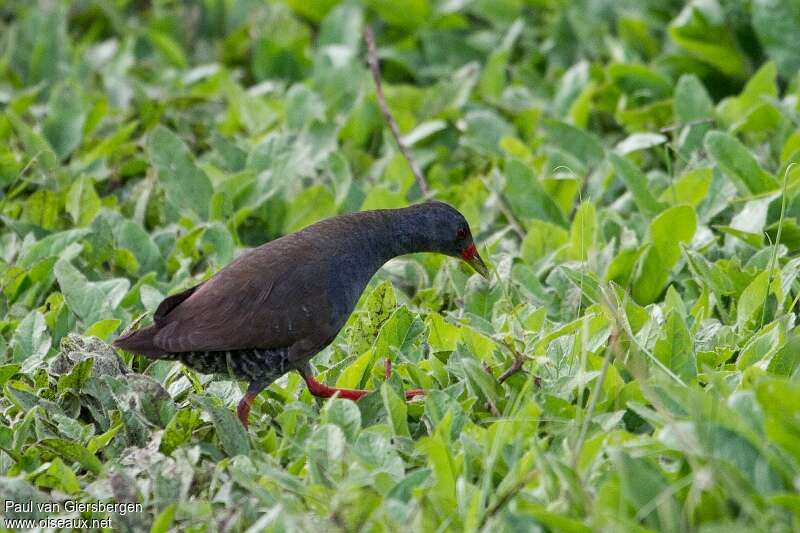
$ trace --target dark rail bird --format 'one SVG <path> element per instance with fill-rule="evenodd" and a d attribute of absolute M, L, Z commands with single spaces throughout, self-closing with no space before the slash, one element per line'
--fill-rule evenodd
<path fill-rule="evenodd" d="M 482 275 L 487 276 L 487 268 L 478 254 L 468 225 L 462 214 L 448 204 L 432 201 L 404 208 L 359 212 L 330 218 L 245 252 L 206 281 L 163 300 L 155 312 L 153 326 L 129 332 L 115 341 L 113 346 L 152 358 L 178 360 L 203 373 L 222 374 L 249 381 L 249 386 L 237 409 L 238 418 L 247 426 L 251 404 L 259 392 L 291 369 L 300 372 L 313 396 L 330 397 L 337 393 L 344 398 L 357 400 L 369 391 L 327 387 L 313 378 L 309 360 L 332 342 L 351 314 L 363 290 L 376 271 L 391 258 L 409 253 L 434 252 L 461 258 Z M 407 398 L 422 393 L 419 389 L 406 392 Z"/>

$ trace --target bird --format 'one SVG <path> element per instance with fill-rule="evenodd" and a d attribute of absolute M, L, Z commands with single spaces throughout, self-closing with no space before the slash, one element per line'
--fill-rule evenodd
<path fill-rule="evenodd" d="M 460 258 L 486 279 L 489 270 L 478 252 L 468 222 L 459 211 L 447 203 L 431 200 L 401 208 L 361 211 L 328 218 L 244 252 L 205 281 L 165 298 L 154 311 L 152 325 L 124 333 L 112 343 L 117 348 L 153 359 L 176 360 L 204 374 L 216 374 L 248 382 L 248 387 L 237 407 L 237 417 L 248 428 L 251 405 L 258 394 L 277 379 L 291 371 L 299 371 L 312 395 L 327 398 L 338 394 L 342 399 L 359 400 L 368 390 L 334 388 L 315 380 L 309 361 L 333 341 L 348 319 L 371 278 L 389 259 L 411 253 L 430 252 Z M 425 392 L 416 388 L 405 392 L 407 400 Z"/>

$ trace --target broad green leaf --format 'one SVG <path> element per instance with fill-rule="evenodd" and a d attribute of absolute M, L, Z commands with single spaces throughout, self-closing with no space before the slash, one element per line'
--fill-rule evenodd
<path fill-rule="evenodd" d="M 193 210 L 202 220 L 208 217 L 209 204 L 213 191 L 210 181 L 204 172 L 196 166 L 188 147 L 177 135 L 165 127 L 159 125 L 148 135 L 147 144 L 149 159 L 158 171 L 159 181 L 164 188 L 168 199 L 179 208 Z"/>
<path fill-rule="evenodd" d="M 285 224 L 284 229 L 286 233 L 297 231 L 311 224 L 334 215 L 336 213 L 335 200 L 333 193 L 325 187 L 321 185 L 315 185 L 306 189 L 295 198 L 290 205 Z"/>
<path fill-rule="evenodd" d="M 204 396 L 194 395 L 191 400 L 206 411 L 212 420 L 216 435 L 225 453 L 229 456 L 246 455 L 250 453 L 250 444 L 247 433 L 242 424 L 230 410 L 219 405 L 216 400 Z M 184 417 L 176 421 L 176 427 L 180 424 L 184 428 L 174 427 L 176 436 L 175 444 L 183 437 L 177 436 L 183 431 L 192 431 L 185 427 L 193 423 L 193 415 L 181 415 Z M 169 446 L 175 443 L 171 442 Z"/>
<path fill-rule="evenodd" d="M 107 318 L 115 310 L 130 287 L 130 283 L 127 279 L 121 278 L 110 279 L 106 281 L 92 282 L 88 281 L 71 263 L 61 260 L 55 264 L 54 272 L 62 293 L 70 309 L 86 324 L 93 324 L 99 320 Z"/>
<path fill-rule="evenodd" d="M 93 324 L 84 332 L 84 336 L 90 337 L 92 336 L 97 337 L 103 340 L 109 340 L 110 336 L 115 332 L 121 323 L 121 320 L 117 319 L 105 319 L 97 321 Z"/>
<path fill-rule="evenodd" d="M 761 368 L 768 368 L 772 359 L 776 354 L 779 348 L 784 345 L 785 337 L 783 329 L 779 323 L 773 322 L 748 340 L 737 359 L 736 363 L 737 369 L 744 369 L 754 364 L 758 364 Z"/>
<path fill-rule="evenodd" d="M 688 171 L 681 176 L 667 187 L 660 195 L 658 201 L 664 203 L 672 205 L 686 204 L 696 207 L 707 196 L 712 180 L 713 173 L 711 168 L 700 167 Z"/>
<path fill-rule="evenodd" d="M 666 97 L 672 92 L 672 87 L 669 79 L 658 72 L 645 65 L 637 64 L 624 64 L 618 63 L 609 66 L 608 71 L 612 82 L 617 85 L 621 91 L 637 97 L 644 97 L 656 100 Z"/>
<path fill-rule="evenodd" d="M 655 301 L 667 284 L 672 270 L 680 257 L 679 243 L 690 241 L 694 235 L 697 224 L 695 211 L 688 206 L 676 206 L 666 210 L 651 221 L 649 231 L 651 243 L 644 253 L 641 263 L 633 284 L 633 295 L 635 300 L 642 305 Z"/>
<path fill-rule="evenodd" d="M 766 270 L 757 275 L 742 293 L 738 301 L 737 312 L 737 323 L 741 326 L 754 319 L 756 315 L 762 308 L 767 298 L 768 292 L 769 274 Z"/>
<path fill-rule="evenodd" d="M 338 398 L 327 401 L 321 416 L 320 424 L 328 423 L 338 426 L 342 431 L 349 443 L 354 443 L 361 429 L 361 413 L 355 402 Z"/>
<path fill-rule="evenodd" d="M 101 201 L 95 190 L 93 182 L 88 178 L 84 177 L 75 181 L 68 191 L 66 199 L 66 209 L 73 221 L 78 226 L 88 226 L 94 219 L 101 207 Z"/>
<path fill-rule="evenodd" d="M 746 60 L 736 45 L 733 33 L 729 27 L 725 25 L 723 9 L 716 0 L 694 0 L 686 5 L 677 18 L 673 20 L 668 29 L 670 38 L 692 55 L 716 68 L 726 75 L 743 78 L 746 72 Z"/>
<path fill-rule="evenodd" d="M 784 78 L 788 78 L 794 75 L 800 68 L 800 56 L 792 36 L 800 34 L 800 3 L 796 0 L 754 0 L 751 6 L 752 24 L 761 44 L 771 59 L 776 62 L 779 70 Z"/>
<path fill-rule="evenodd" d="M 567 224 L 563 214 L 557 205 L 544 189 L 531 169 L 522 162 L 516 159 L 511 159 L 506 163 L 505 170 L 507 186 L 504 191 L 514 213 L 522 217 L 539 219 L 565 228 Z"/>
<path fill-rule="evenodd" d="M 517 20 L 511 26 L 503 38 L 499 47 L 495 49 L 489 57 L 486 65 L 481 75 L 479 83 L 479 89 L 484 98 L 499 98 L 506 84 L 507 75 L 506 71 L 513 46 L 519 37 L 524 27 L 522 20 Z"/>
<path fill-rule="evenodd" d="M 85 469 L 95 474 L 99 474 L 103 468 L 101 461 L 93 454 L 77 443 L 59 438 L 47 438 L 38 442 L 37 446 L 71 463 L 76 462 L 80 464 Z"/>
<path fill-rule="evenodd" d="M 593 135 L 585 131 L 562 122 L 554 121 L 546 121 L 545 126 L 548 136 L 546 141 L 568 152 L 573 155 L 580 161 L 586 164 L 598 164 L 603 158 L 605 154 L 604 148 L 598 139 Z"/>
<path fill-rule="evenodd" d="M 712 120 L 714 116 L 714 104 L 704 85 L 694 74 L 685 74 L 678 80 L 673 99 L 673 106 L 676 124 L 683 126 L 677 139 L 679 147 L 682 151 L 689 154 L 702 146 L 704 136 L 712 126 Z"/>
<path fill-rule="evenodd" d="M 395 435 L 402 436 L 410 436 L 407 420 L 407 409 L 405 399 L 400 397 L 388 383 L 383 383 L 380 389 L 384 407 L 388 415 L 389 421 Z"/>
<path fill-rule="evenodd" d="M 771 130 L 776 127 L 782 118 L 781 113 L 774 103 L 777 98 L 778 89 L 777 84 L 777 70 L 773 61 L 764 65 L 750 78 L 739 96 L 724 98 L 717 107 L 717 113 L 723 124 L 729 127 L 730 132 L 762 133 Z"/>
<path fill-rule="evenodd" d="M 647 177 L 630 161 L 623 157 L 613 153 L 609 153 L 608 157 L 613 166 L 616 171 L 617 176 L 621 179 L 633 196 L 635 202 L 642 213 L 649 217 L 654 216 L 662 211 L 666 205 L 658 201 L 653 197 Z"/>
<path fill-rule="evenodd" d="M 305 446 L 308 457 L 309 468 L 312 480 L 317 483 L 330 487 L 335 487 L 344 474 L 345 470 L 344 459 L 347 448 L 347 444 L 344 433 L 340 427 L 332 424 L 319 425 L 309 437 Z"/>
<path fill-rule="evenodd" d="M 381 20 L 385 20 L 388 24 L 408 30 L 424 26 L 430 15 L 431 9 L 429 0 L 409 0 L 401 4 L 376 0 L 367 0 L 366 4 L 378 14 Z"/>
<path fill-rule="evenodd" d="M 195 409 L 178 409 L 165 427 L 161 442 L 160 449 L 163 453 L 170 455 L 175 450 L 189 441 L 193 432 L 200 422 L 200 411 Z"/>
<path fill-rule="evenodd" d="M 662 337 L 655 343 L 654 355 L 668 368 L 686 383 L 691 383 L 697 376 L 697 365 L 691 336 L 683 318 L 678 312 L 670 311 L 664 322 Z"/>
<path fill-rule="evenodd" d="M 49 103 L 48 116 L 44 124 L 43 132 L 60 161 L 66 159 L 81 143 L 86 114 L 79 89 L 75 85 L 69 84 L 58 85 L 51 95 Z"/>
<path fill-rule="evenodd" d="M 712 118 L 714 111 L 714 104 L 705 87 L 699 79 L 694 75 L 690 74 L 685 74 L 679 79 L 676 85 L 673 103 L 676 118 L 683 124 L 699 120 Z"/>
<path fill-rule="evenodd" d="M 51 338 L 47 330 L 44 316 L 36 310 L 32 310 L 22 319 L 18 325 L 11 343 L 13 350 L 13 361 L 20 362 L 31 358 L 35 361 L 43 359 L 47 354 L 51 345 Z"/>
<path fill-rule="evenodd" d="M 651 462 L 646 458 L 634 458 L 624 451 L 614 450 L 612 454 L 612 459 L 622 482 L 622 494 L 633 510 L 638 512 L 637 516 L 652 528 L 663 530 L 670 530 L 678 528 L 681 522 L 680 509 L 667 481 L 656 465 Z M 642 509 L 649 510 L 649 513 L 641 513 Z"/>
<path fill-rule="evenodd" d="M 461 336 L 461 328 L 445 321 L 444 317 L 436 313 L 431 313 L 428 317 L 427 323 L 429 327 L 429 332 L 428 341 L 431 347 L 435 351 L 454 351 Z"/>
<path fill-rule="evenodd" d="M 778 187 L 774 177 L 762 169 L 754 157 L 746 147 L 736 139 L 725 133 L 716 131 L 712 131 L 705 136 L 705 145 L 706 149 L 723 171 L 731 180 L 742 195 L 756 194 L 771 191 Z"/>

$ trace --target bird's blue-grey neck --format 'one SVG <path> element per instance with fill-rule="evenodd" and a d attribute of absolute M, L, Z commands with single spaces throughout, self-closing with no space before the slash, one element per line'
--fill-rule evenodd
<path fill-rule="evenodd" d="M 405 208 L 358 212 L 347 216 L 349 223 L 345 223 L 348 230 L 342 236 L 347 242 L 346 247 L 357 255 L 357 261 L 365 271 L 373 272 L 386 262 L 395 257 L 411 253 L 436 252 L 454 255 L 449 248 L 453 247 L 458 228 L 466 224 L 457 212 L 446 204 L 432 203 L 418 204 Z M 340 229 L 346 226 L 343 220 L 336 225 Z"/>
<path fill-rule="evenodd" d="M 427 211 L 416 206 L 412 207 L 385 211 L 386 234 L 388 247 L 386 251 L 389 255 L 389 258 L 412 253 L 429 252 L 439 251 L 435 239 L 436 231 L 432 231 L 435 225 L 435 220 Z"/>

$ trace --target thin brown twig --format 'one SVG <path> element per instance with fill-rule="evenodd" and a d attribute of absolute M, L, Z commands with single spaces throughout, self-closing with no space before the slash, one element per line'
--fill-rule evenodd
<path fill-rule="evenodd" d="M 524 355 L 519 352 L 514 346 L 507 342 L 501 340 L 497 342 L 510 351 L 514 360 L 512 364 L 502 373 L 498 379 L 498 383 L 503 383 L 512 376 L 523 369 L 523 365 L 526 359 Z"/>
<path fill-rule="evenodd" d="M 513 362 L 506 371 L 503 372 L 498 379 L 498 383 L 503 383 L 513 375 L 518 372 L 522 370 L 522 368 L 524 361 L 522 358 L 515 356 Z"/>
<path fill-rule="evenodd" d="M 402 154 L 407 161 L 418 184 L 423 196 L 428 196 L 429 190 L 427 182 L 415 161 L 411 156 L 408 148 L 403 141 L 396 121 L 386 103 L 382 87 L 380 68 L 376 44 L 374 34 L 371 27 L 367 26 L 365 30 L 365 39 L 367 43 L 367 55 L 370 68 L 375 85 L 377 99 L 381 110 L 395 140 Z"/>

